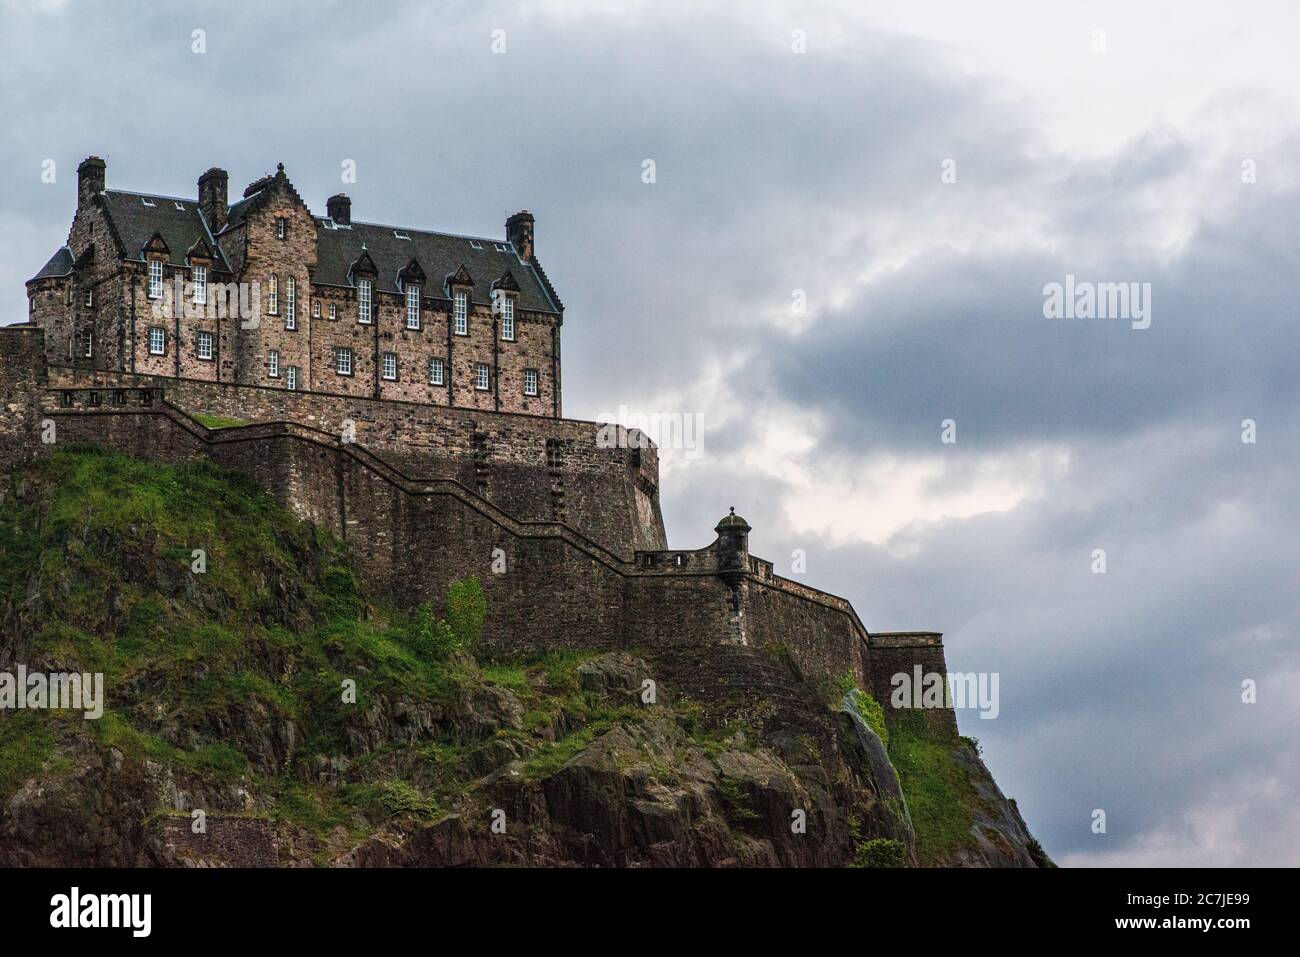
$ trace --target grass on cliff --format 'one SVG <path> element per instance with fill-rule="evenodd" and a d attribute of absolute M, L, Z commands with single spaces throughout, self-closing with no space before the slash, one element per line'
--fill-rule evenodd
<path fill-rule="evenodd" d="M 971 829 L 980 800 L 968 772 L 955 758 L 955 749 L 970 747 L 965 739 L 937 731 L 927 722 L 924 714 L 913 711 L 901 715 L 891 726 L 888 741 L 889 757 L 897 771 L 915 833 L 918 862 L 924 867 L 947 862 L 953 853 L 974 845 Z"/>
<path fill-rule="evenodd" d="M 59 749 L 82 733 L 121 752 L 127 760 L 150 760 L 219 785 L 249 777 L 270 792 L 287 792 L 284 814 L 321 802 L 269 784 L 282 769 L 265 767 L 269 736 L 297 728 L 285 746 L 295 756 L 343 753 L 371 703 L 381 696 L 417 707 L 439 707 L 457 700 L 476 679 L 472 667 L 450 659 L 476 641 L 483 621 L 482 591 L 474 579 L 455 586 L 447 597 L 448 618 L 438 620 L 427 605 L 409 615 L 377 605 L 363 595 L 342 545 L 330 535 L 296 519 L 249 480 L 200 460 L 170 464 L 144 462 L 89 446 L 60 449 L 0 480 L 0 660 L 37 670 L 103 672 L 107 702 L 102 719 L 84 722 L 79 713 L 53 711 L 6 713 L 0 721 L 0 804 L 33 774 L 53 775 L 66 765 Z M 398 812 L 427 805 L 392 786 L 323 797 L 327 804 L 341 796 L 348 808 L 325 808 L 315 819 L 331 826 L 347 820 L 360 801 Z M 344 681 L 355 682 L 357 706 L 342 703 Z"/>

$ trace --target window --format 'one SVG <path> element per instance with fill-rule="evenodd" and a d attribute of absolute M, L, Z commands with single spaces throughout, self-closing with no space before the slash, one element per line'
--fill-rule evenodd
<path fill-rule="evenodd" d="M 164 355 L 166 351 L 166 331 L 160 327 L 150 327 L 148 333 L 149 354 L 154 355 Z"/>
<path fill-rule="evenodd" d="M 484 363 L 477 363 L 475 367 L 475 389 L 481 391 L 487 391 L 490 387 L 490 370 L 488 365 Z"/>
<path fill-rule="evenodd" d="M 395 353 L 389 352 L 382 353 L 382 377 L 386 380 L 397 380 L 397 357 Z"/>
<path fill-rule="evenodd" d="M 294 276 L 288 276 L 286 284 L 286 329 L 291 330 L 296 330 L 296 281 Z"/>
<path fill-rule="evenodd" d="M 429 361 L 429 377 L 431 385 L 440 386 L 445 385 L 445 373 L 444 360 L 440 358 L 431 358 Z"/>
<path fill-rule="evenodd" d="M 268 315 L 279 315 L 279 280 L 277 274 L 271 274 L 270 279 L 268 306 Z"/>
<path fill-rule="evenodd" d="M 337 316 L 336 309 L 336 304 L 330 303 L 328 310 L 328 316 L 330 320 L 334 320 Z"/>
<path fill-rule="evenodd" d="M 420 287 L 416 285 L 408 285 L 405 292 L 406 298 L 406 329 L 417 330 L 421 328 L 420 315 Z"/>
<path fill-rule="evenodd" d="M 515 337 L 514 298 L 501 292 L 501 339 L 509 341 L 513 341 Z"/>
<path fill-rule="evenodd" d="M 93 357 L 93 332 L 89 330 L 82 332 L 83 356 L 88 359 Z"/>
<path fill-rule="evenodd" d="M 285 385 L 287 389 L 293 391 L 297 389 L 298 367 L 290 365 L 286 367 Z"/>
<path fill-rule="evenodd" d="M 85 301 L 85 307 L 93 307 L 93 288 L 89 288 L 86 290 Z"/>
<path fill-rule="evenodd" d="M 351 348 L 341 347 L 335 350 L 336 372 L 341 375 L 352 375 L 353 367 L 352 363 L 353 355 Z"/>
<path fill-rule="evenodd" d="M 319 300 L 314 300 L 312 307 L 312 314 L 313 318 L 320 318 L 321 312 L 320 304 Z"/>
<path fill-rule="evenodd" d="M 523 377 L 523 391 L 526 396 L 538 396 L 538 371 L 535 369 L 525 369 Z"/>
<path fill-rule="evenodd" d="M 458 290 L 454 295 L 454 330 L 457 335 L 468 335 L 467 315 L 468 309 L 467 293 Z"/>
<path fill-rule="evenodd" d="M 273 378 L 279 377 L 279 354 L 277 350 L 270 350 L 268 353 L 268 375 Z"/>
<path fill-rule="evenodd" d="M 275 219 L 275 227 L 276 237 L 282 240 L 287 237 L 287 219 L 280 217 Z"/>
<path fill-rule="evenodd" d="M 371 298 L 372 288 L 371 280 L 363 279 L 358 282 L 358 321 L 364 324 L 370 324 L 372 320 L 372 302 Z"/>
<path fill-rule="evenodd" d="M 163 265 L 161 260 L 157 259 L 150 259 L 148 267 L 148 297 L 152 299 L 161 298 L 163 290 Z"/>
<path fill-rule="evenodd" d="M 202 265 L 195 265 L 192 270 L 193 290 L 193 302 L 196 304 L 206 304 L 207 300 L 207 267 Z"/>
<path fill-rule="evenodd" d="M 198 358 L 202 360 L 211 360 L 213 357 L 213 346 L 214 344 L 213 333 L 209 331 L 198 331 L 196 335 L 196 349 Z"/>

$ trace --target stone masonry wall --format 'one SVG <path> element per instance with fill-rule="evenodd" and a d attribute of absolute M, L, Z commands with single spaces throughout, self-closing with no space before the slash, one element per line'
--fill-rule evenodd
<path fill-rule="evenodd" d="M 598 448 L 598 424 L 519 414 L 483 412 L 394 401 L 189 380 L 55 368 L 50 371 L 53 388 L 80 390 L 79 401 L 88 389 L 161 388 L 169 401 L 188 412 L 251 422 L 291 420 L 339 437 L 345 420 L 353 423 L 356 443 L 377 451 L 412 478 L 453 479 L 523 521 L 561 521 L 629 560 L 635 550 L 660 550 L 667 546 L 657 488 L 657 449 Z"/>

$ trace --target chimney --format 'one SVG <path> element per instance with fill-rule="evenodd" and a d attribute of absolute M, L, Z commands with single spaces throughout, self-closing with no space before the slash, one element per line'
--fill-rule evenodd
<path fill-rule="evenodd" d="M 506 232 L 507 238 L 523 261 L 531 261 L 534 255 L 534 226 L 535 220 L 532 214 L 525 209 L 511 216 L 506 222 Z"/>
<path fill-rule="evenodd" d="M 330 197 L 327 201 L 327 213 L 329 218 L 338 225 L 351 225 L 351 199 L 345 194 L 341 193 Z"/>
<path fill-rule="evenodd" d="M 213 167 L 202 174 L 198 181 L 198 201 L 200 210 L 214 236 L 222 230 L 228 221 L 228 176 L 227 171 Z"/>
<path fill-rule="evenodd" d="M 104 190 L 106 181 L 106 162 L 97 156 L 89 156 L 78 167 L 78 207 L 89 205 L 95 195 Z"/>

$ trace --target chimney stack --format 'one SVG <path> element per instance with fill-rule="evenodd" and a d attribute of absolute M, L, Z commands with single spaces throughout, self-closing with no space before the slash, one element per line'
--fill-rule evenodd
<path fill-rule="evenodd" d="M 330 197 L 327 201 L 327 215 L 336 224 L 351 225 L 351 199 L 345 194 L 341 193 Z"/>
<path fill-rule="evenodd" d="M 198 201 L 200 210 L 214 236 L 222 230 L 228 221 L 228 176 L 227 171 L 213 167 L 202 174 L 198 181 Z"/>
<path fill-rule="evenodd" d="M 506 222 L 506 230 L 507 238 L 523 261 L 527 262 L 531 261 L 534 255 L 534 229 L 535 217 L 525 209 L 511 216 Z"/>
<path fill-rule="evenodd" d="M 78 207 L 90 205 L 94 196 L 105 189 L 106 177 L 106 164 L 104 160 L 96 156 L 91 156 L 82 161 L 78 168 Z"/>

